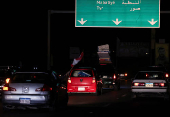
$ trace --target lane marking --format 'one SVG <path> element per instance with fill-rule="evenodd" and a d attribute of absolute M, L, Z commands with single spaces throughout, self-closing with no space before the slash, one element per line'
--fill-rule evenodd
<path fill-rule="evenodd" d="M 125 94 L 120 97 L 124 97 L 128 94 Z"/>
<path fill-rule="evenodd" d="M 111 104 L 109 103 L 105 105 L 102 107 L 107 107 Z"/>

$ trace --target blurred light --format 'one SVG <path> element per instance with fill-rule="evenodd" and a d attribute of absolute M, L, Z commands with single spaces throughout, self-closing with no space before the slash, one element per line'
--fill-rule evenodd
<path fill-rule="evenodd" d="M 127 73 L 125 73 L 125 76 L 127 76 Z"/>
<path fill-rule="evenodd" d="M 148 54 L 150 53 L 146 53 L 146 55 Z"/>
<path fill-rule="evenodd" d="M 6 81 L 6 83 L 9 83 L 10 79 L 11 78 L 7 78 Z"/>
<path fill-rule="evenodd" d="M 69 76 L 68 81 L 68 83 L 71 83 L 71 80 Z"/>
<path fill-rule="evenodd" d="M 146 77 L 148 77 L 148 74 L 146 72 Z"/>
<path fill-rule="evenodd" d="M 138 83 L 134 83 L 134 86 L 138 86 L 140 84 Z"/>
<path fill-rule="evenodd" d="M 168 77 L 169 77 L 169 74 L 167 72 L 165 76 Z"/>
<path fill-rule="evenodd" d="M 4 91 L 8 91 L 8 87 L 5 87 L 4 85 L 3 89 Z"/>
<path fill-rule="evenodd" d="M 105 64 L 99 64 L 102 65 L 107 65 Z"/>
<path fill-rule="evenodd" d="M 116 75 L 114 73 L 113 78 L 114 79 L 116 79 Z"/>
<path fill-rule="evenodd" d="M 164 83 L 160 83 L 160 86 L 164 87 Z"/>

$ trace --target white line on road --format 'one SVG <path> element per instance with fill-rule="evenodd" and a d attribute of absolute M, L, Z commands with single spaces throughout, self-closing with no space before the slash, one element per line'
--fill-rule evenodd
<path fill-rule="evenodd" d="M 120 97 L 124 97 L 128 94 L 125 94 Z"/>
<path fill-rule="evenodd" d="M 107 107 L 111 104 L 109 103 L 105 105 L 102 107 Z"/>

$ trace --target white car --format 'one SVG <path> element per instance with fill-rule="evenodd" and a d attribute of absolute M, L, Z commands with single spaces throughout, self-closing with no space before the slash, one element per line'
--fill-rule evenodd
<path fill-rule="evenodd" d="M 159 71 L 140 71 L 136 74 L 135 78 L 132 79 L 132 87 L 131 85 L 132 98 L 136 98 L 140 96 L 144 97 L 147 96 L 160 97 L 164 97 L 165 100 L 169 100 L 169 88 L 168 79 L 166 79 L 163 72 Z"/>

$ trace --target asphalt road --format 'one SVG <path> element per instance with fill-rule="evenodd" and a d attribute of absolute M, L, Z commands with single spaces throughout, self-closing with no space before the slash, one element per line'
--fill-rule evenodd
<path fill-rule="evenodd" d="M 86 117 L 92 117 L 99 116 L 97 117 L 110 116 L 130 116 L 138 116 L 142 115 L 145 116 L 160 116 L 169 114 L 170 107 L 170 103 L 162 98 L 158 98 L 154 97 L 150 98 L 141 98 L 134 100 L 131 99 L 130 86 L 130 81 L 122 81 L 121 84 L 121 88 L 119 91 L 109 90 L 104 90 L 103 94 L 99 96 L 94 96 L 90 94 L 78 94 L 69 96 L 68 108 L 60 108 L 58 111 L 54 112 L 50 112 L 46 109 L 13 109 L 6 113 L 3 113 L 2 108 L 2 104 L 0 101 L 0 117 L 48 117 L 65 116 Z"/>

